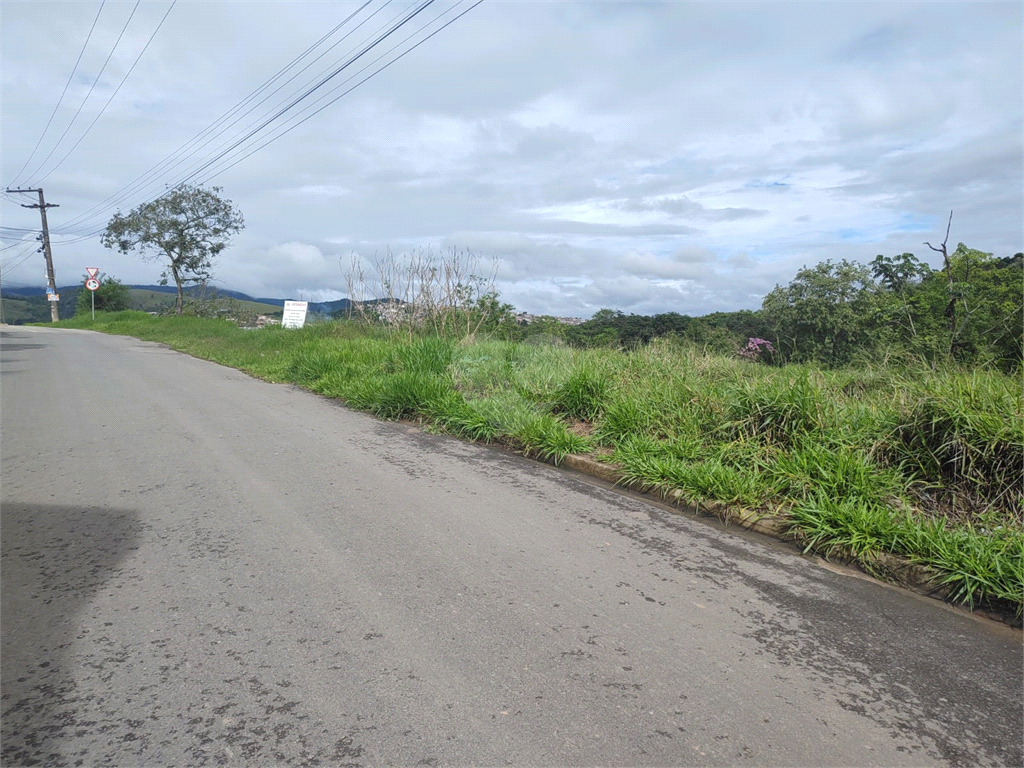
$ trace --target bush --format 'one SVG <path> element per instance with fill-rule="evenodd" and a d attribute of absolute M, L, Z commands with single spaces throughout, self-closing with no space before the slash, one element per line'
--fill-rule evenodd
<path fill-rule="evenodd" d="M 556 413 L 563 413 L 571 418 L 592 421 L 604 411 L 609 385 L 608 378 L 588 367 L 581 366 L 575 370 L 569 378 L 556 392 L 552 410 Z"/>
<path fill-rule="evenodd" d="M 100 279 L 100 287 L 95 291 L 90 291 L 84 288 L 78 292 L 78 297 L 74 316 L 83 317 L 91 316 L 94 301 L 96 312 L 118 312 L 130 309 L 131 297 L 130 288 L 114 278 L 100 274 L 97 279 Z"/>

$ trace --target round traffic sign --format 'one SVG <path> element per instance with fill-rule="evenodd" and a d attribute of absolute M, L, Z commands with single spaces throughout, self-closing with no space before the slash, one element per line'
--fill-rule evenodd
<path fill-rule="evenodd" d="M 100 282 L 95 278 L 89 278 L 85 283 L 86 288 L 91 291 L 96 291 L 100 286 Z"/>

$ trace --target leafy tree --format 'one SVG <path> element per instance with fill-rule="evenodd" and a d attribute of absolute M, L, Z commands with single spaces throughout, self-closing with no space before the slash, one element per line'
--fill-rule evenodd
<path fill-rule="evenodd" d="M 873 312 L 872 300 L 874 283 L 870 270 L 866 266 L 844 260 L 838 263 L 828 260 L 812 268 L 802 268 L 787 287 L 778 286 L 764 298 L 762 311 L 765 319 L 774 330 L 775 346 L 789 361 L 813 361 L 832 366 L 847 364 L 856 352 L 871 347 L 869 322 Z"/>
<path fill-rule="evenodd" d="M 100 282 L 100 286 L 96 291 L 91 292 L 83 287 L 78 293 L 75 314 L 91 314 L 94 300 L 96 311 L 115 312 L 130 309 L 130 288 L 114 278 L 101 274 L 97 278 Z M 88 276 L 83 277 L 83 285 Z"/>
<path fill-rule="evenodd" d="M 904 348 L 929 360 L 933 360 L 940 345 L 937 340 L 942 334 L 941 323 L 936 324 L 936 318 L 941 316 L 941 308 L 937 313 L 927 291 L 922 288 L 925 283 L 933 282 L 937 276 L 928 265 L 921 262 L 911 253 L 903 253 L 896 257 L 889 257 L 879 254 L 871 263 L 873 276 L 878 280 L 875 328 L 879 342 L 888 347 Z"/>
<path fill-rule="evenodd" d="M 579 325 L 566 328 L 566 338 L 573 346 L 585 348 L 608 346 L 616 344 L 620 338 L 619 329 L 625 324 L 626 316 L 621 311 L 604 308 L 596 312 L 592 318 Z"/>
<path fill-rule="evenodd" d="M 656 337 L 666 336 L 670 334 L 674 334 L 681 337 L 686 331 L 692 320 L 691 316 L 684 315 L 674 312 L 656 314 L 653 318 L 654 329 L 654 333 Z"/>
<path fill-rule="evenodd" d="M 961 361 L 970 363 L 996 361 L 1005 367 L 1012 367 L 1021 361 L 1024 324 L 1022 317 L 1024 289 L 1024 271 L 1019 260 L 995 259 L 991 254 L 972 249 L 961 243 L 949 258 L 949 281 L 946 295 L 956 306 L 955 323 L 950 332 L 949 346 L 950 356 Z"/>
<path fill-rule="evenodd" d="M 125 216 L 119 212 L 110 220 L 102 240 L 104 246 L 125 253 L 136 251 L 145 259 L 165 261 L 165 269 L 160 281 L 163 286 L 173 279 L 177 289 L 175 312 L 180 315 L 184 304 L 183 285 L 187 283 L 200 283 L 211 278 L 212 261 L 227 245 L 231 236 L 244 228 L 243 218 L 231 202 L 220 197 L 221 188 L 213 187 L 208 190 L 198 186 L 182 184 L 152 202 L 142 204 Z"/>
<path fill-rule="evenodd" d="M 750 338 L 761 338 L 772 334 L 772 328 L 760 311 L 741 310 L 733 312 L 717 312 L 692 319 L 685 328 L 684 337 L 703 349 L 724 354 L 732 354 L 745 345 Z"/>

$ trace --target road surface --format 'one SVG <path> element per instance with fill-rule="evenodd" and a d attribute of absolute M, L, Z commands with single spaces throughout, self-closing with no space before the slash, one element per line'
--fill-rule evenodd
<path fill-rule="evenodd" d="M 556 469 L 496 450 L 377 421 L 294 387 L 269 384 L 151 343 L 81 331 L 4 327 L 2 343 L 2 765 L 679 765 L 1018 765 L 1022 764 L 1022 633 L 880 584 L 827 569 L 783 546 L 667 511 Z"/>

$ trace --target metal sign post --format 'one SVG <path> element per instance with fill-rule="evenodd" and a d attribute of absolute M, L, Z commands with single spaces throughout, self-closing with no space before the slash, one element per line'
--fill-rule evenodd
<path fill-rule="evenodd" d="M 95 277 L 98 273 L 98 269 L 94 268 L 87 268 L 87 272 L 89 276 L 85 283 L 85 287 L 90 291 L 91 298 L 92 318 L 93 322 L 95 319 L 95 292 L 100 286 L 100 281 Z"/>
<path fill-rule="evenodd" d="M 287 328 L 303 328 L 306 317 L 309 302 L 301 301 L 289 301 L 284 302 L 282 322 L 282 327 Z"/>

